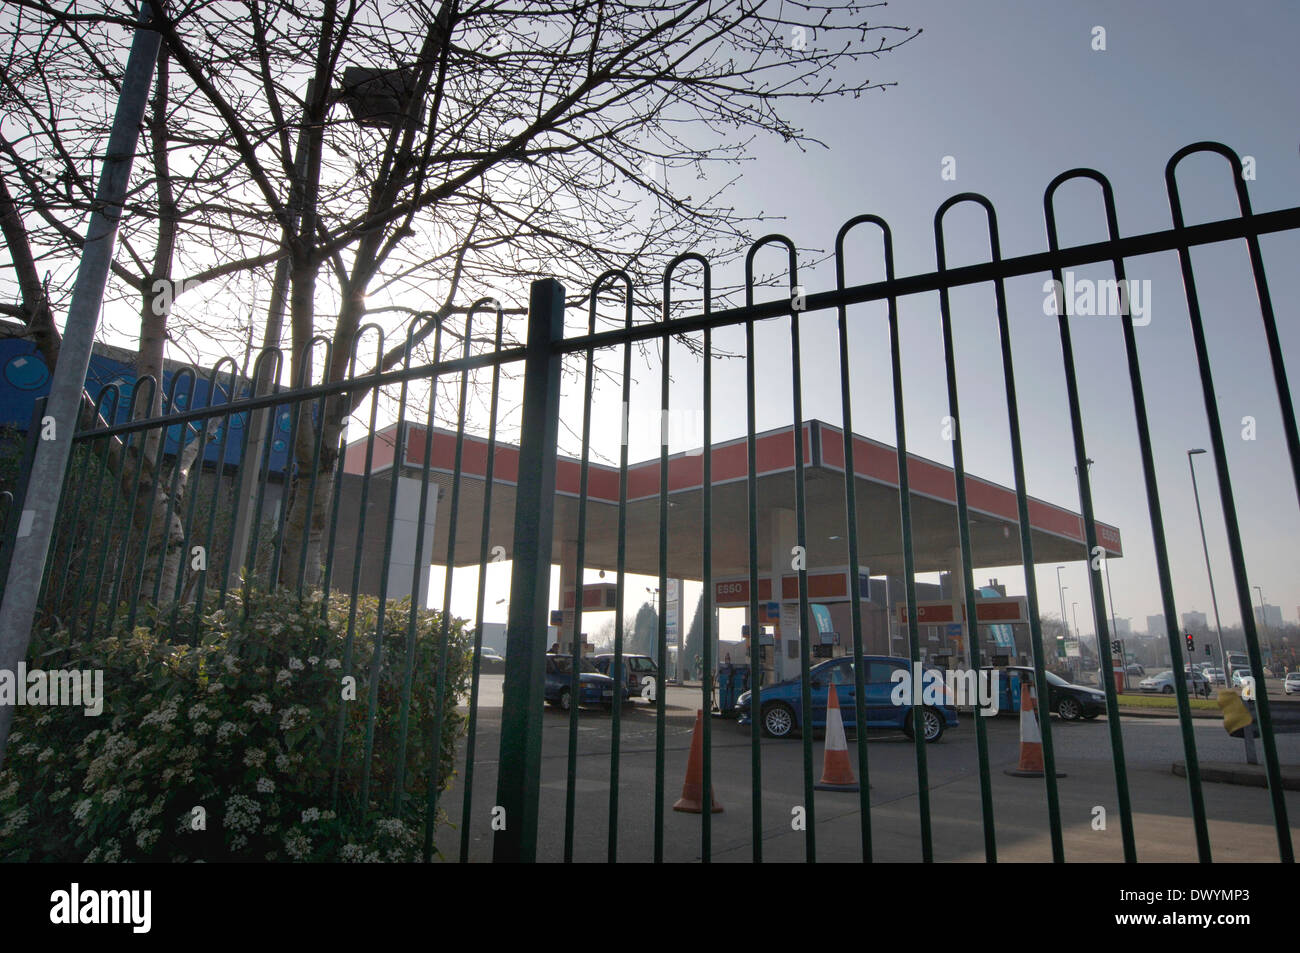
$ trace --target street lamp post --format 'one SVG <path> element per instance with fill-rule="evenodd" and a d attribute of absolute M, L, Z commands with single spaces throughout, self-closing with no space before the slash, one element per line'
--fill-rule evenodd
<path fill-rule="evenodd" d="M 1268 629 L 1265 612 L 1265 603 L 1261 586 L 1253 586 L 1259 596 L 1260 602 L 1260 627 L 1263 633 L 1267 636 Z M 1269 639 L 1269 646 L 1270 660 L 1272 655 L 1271 639 Z"/>
<path fill-rule="evenodd" d="M 1081 636 L 1077 621 L 1077 608 L 1078 602 L 1076 601 L 1072 603 L 1072 611 L 1074 626 L 1076 640 L 1081 641 Z M 1099 658 L 1100 656 L 1100 645 L 1099 647 Z"/>
<path fill-rule="evenodd" d="M 1219 614 L 1207 544 L 1202 512 L 1199 500 L 1199 495 L 1192 456 L 1207 453 L 1203 448 L 1189 449 L 1187 452 L 1195 499 L 1206 564 L 1215 619 L 1220 657 L 1220 664 L 1223 669 L 1225 677 L 1229 674 Z M 1187 662 L 1190 666 L 1191 659 Z"/>
<path fill-rule="evenodd" d="M 1103 558 L 1103 564 L 1106 579 L 1108 599 L 1110 603 L 1110 612 L 1112 619 L 1112 627 L 1111 632 L 1113 638 L 1119 638 L 1113 596 L 1113 592 L 1110 580 L 1110 574 L 1107 560 Z"/>
<path fill-rule="evenodd" d="M 1067 568 L 1062 565 L 1056 567 L 1056 571 L 1058 583 L 1058 593 L 1060 600 L 1062 626 L 1068 636 L 1068 629 L 1065 618 L 1064 593 L 1064 588 L 1061 583 L 1061 578 L 1060 574 L 1062 569 Z"/>
<path fill-rule="evenodd" d="M 1065 623 L 1065 611 L 1064 588 L 1061 583 L 1061 578 L 1060 573 L 1066 566 L 1057 566 L 1056 569 L 1058 584 L 1058 592 L 1060 600 L 1061 615 L 1063 626 Z"/>

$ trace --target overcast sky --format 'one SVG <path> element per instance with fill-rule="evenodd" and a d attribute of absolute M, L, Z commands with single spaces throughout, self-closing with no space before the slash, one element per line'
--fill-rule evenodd
<path fill-rule="evenodd" d="M 798 118 L 830 148 L 803 153 L 778 141 L 758 144 L 731 199 L 738 208 L 771 217 L 763 230 L 785 232 L 805 251 L 801 265 L 830 249 L 841 222 L 860 211 L 878 213 L 892 224 L 898 275 L 936 268 L 932 220 L 939 203 L 958 191 L 982 192 L 995 204 L 1004 256 L 1045 250 L 1043 191 L 1055 174 L 1075 166 L 1094 167 L 1108 176 L 1115 190 L 1121 235 L 1160 230 L 1172 224 L 1163 178 L 1168 157 L 1188 142 L 1218 139 L 1255 161 L 1249 192 L 1256 212 L 1300 205 L 1295 44 L 1300 17 L 1293 3 L 1125 2 L 1056 3 L 920 1 L 890 4 L 875 20 L 924 28 L 923 36 L 875 64 L 873 77 L 899 84 L 872 96 L 809 107 Z M 1295 621 L 1300 598 L 1294 551 L 1300 522 L 1245 244 L 1239 242 L 1193 252 L 1251 585 Z M 1177 256 L 1172 253 L 1127 260 L 1129 279 L 1150 282 L 1149 323 L 1136 329 L 1179 611 L 1212 612 L 1185 451 L 1210 444 Z M 1115 612 L 1141 630 L 1161 607 L 1120 326 L 1117 318 L 1078 316 L 1072 324 L 1097 517 L 1122 531 L 1125 558 L 1111 562 Z M 1043 274 L 1010 281 L 1007 290 L 1029 494 L 1077 510 L 1078 496 L 1056 319 L 1043 314 Z M 1014 485 L 991 284 L 952 294 L 966 467 L 970 473 Z M 900 300 L 909 450 L 951 465 L 951 446 L 940 433 L 947 405 L 936 293 Z M 883 304 L 852 309 L 854 425 L 860 434 L 895 443 Z M 804 417 L 840 423 L 840 401 L 832 311 L 803 318 Z M 757 329 L 761 429 L 790 423 L 789 319 L 777 319 Z M 1185 160 L 1180 178 L 1185 214 L 1191 223 L 1230 217 L 1237 212 L 1228 165 L 1214 156 Z M 1296 269 L 1300 238 L 1293 234 L 1261 239 L 1273 303 L 1288 357 L 1298 343 Z M 1207 454 L 1196 463 L 1223 625 L 1240 621 L 1212 460 Z M 1058 221 L 1065 246 L 1104 238 L 1100 197 L 1095 188 L 1079 183 L 1059 193 Z M 715 368 L 715 435 L 718 440 L 744 435 L 743 363 L 730 360 Z M 946 218 L 949 266 L 988 259 L 983 213 L 964 205 Z M 878 240 L 865 228 L 851 251 L 850 284 L 883 278 Z M 699 407 L 698 368 L 675 348 L 673 406 Z M 1084 634 L 1093 631 L 1087 576 L 1082 561 L 1062 573 Z M 617 434 L 617 389 L 608 384 L 596 409 L 597 434 Z M 657 367 L 639 374 L 632 409 L 658 406 Z M 1058 614 L 1054 563 L 1037 573 L 1043 613 Z M 655 456 L 654 427 L 632 429 L 632 460 Z M 809 293 L 833 287 L 834 270 L 827 265 L 800 276 Z M 1023 575 L 1010 568 L 980 567 L 977 584 L 993 574 L 1023 593 Z M 578 385 L 566 385 L 566 419 L 579 422 Z M 455 604 L 472 609 L 472 573 L 465 573 Z M 770 273 L 784 267 L 775 249 L 759 259 Z M 1108 267 L 1074 269 L 1077 277 L 1110 278 Z M 738 333 L 716 335 L 717 346 L 743 347 Z M 1255 420 L 1255 440 L 1242 439 L 1244 417 Z M 614 457 L 618 442 L 598 439 L 596 449 Z M 956 181 L 942 177 L 946 156 L 955 164 Z M 671 451 L 689 449 L 687 427 Z M 1105 50 L 1095 50 L 1097 27 L 1104 28 Z M 739 267 L 714 282 L 740 281 Z M 699 588 L 687 587 L 689 613 Z"/>

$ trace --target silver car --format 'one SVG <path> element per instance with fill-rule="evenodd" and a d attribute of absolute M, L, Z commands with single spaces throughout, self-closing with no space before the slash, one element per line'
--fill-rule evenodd
<path fill-rule="evenodd" d="M 1290 694 L 1300 692 L 1300 671 L 1292 671 L 1286 675 L 1283 686 L 1285 694 L 1290 695 Z"/>
<path fill-rule="evenodd" d="M 1166 670 L 1144 679 L 1139 683 L 1139 687 L 1142 692 L 1167 694 L 1171 695 L 1175 693 L 1174 671 Z M 1209 683 L 1199 672 L 1185 672 L 1184 677 L 1186 681 L 1187 690 L 1193 695 L 1208 694 Z"/>

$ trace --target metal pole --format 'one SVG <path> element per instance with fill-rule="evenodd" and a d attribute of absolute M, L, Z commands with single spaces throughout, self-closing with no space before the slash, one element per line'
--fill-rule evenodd
<path fill-rule="evenodd" d="M 496 807 L 501 807 L 503 827 L 495 832 L 493 857 L 496 862 L 533 862 L 536 856 L 541 760 L 543 690 L 554 512 L 561 358 L 554 345 L 563 338 L 564 287 L 550 278 L 532 282 L 524 373 L 521 433 L 517 480 L 506 659 L 501 720 L 501 739 Z"/>
<path fill-rule="evenodd" d="M 1110 612 L 1112 619 L 1112 632 L 1118 639 L 1118 634 L 1113 597 L 1113 592 L 1110 580 L 1110 574 L 1108 566 L 1108 561 L 1103 557 L 1103 564 L 1105 571 L 1108 597 L 1110 604 Z"/>
<path fill-rule="evenodd" d="M 1187 452 L 1200 528 L 1213 608 L 1215 617 L 1218 642 L 1220 653 L 1220 661 L 1226 680 L 1229 676 L 1227 657 L 1224 645 L 1219 612 L 1206 540 L 1206 536 L 1192 456 L 1196 454 L 1205 453 L 1204 449 L 1194 449 Z"/>
<path fill-rule="evenodd" d="M 1252 587 L 1258 592 L 1260 600 L 1260 627 L 1266 635 L 1268 632 L 1268 627 L 1265 615 L 1265 602 L 1260 585 Z M 1258 678 L 1262 680 L 1264 674 L 1262 673 L 1253 673 Z M 1270 662 L 1272 654 L 1272 646 L 1270 641 L 1269 646 Z"/>
<path fill-rule="evenodd" d="M 150 4 L 142 2 L 97 189 L 95 205 L 90 218 L 47 406 L 46 419 L 54 423 L 53 439 L 42 439 L 37 446 L 0 612 L 0 669 L 14 672 L 25 659 L 82 398 L 94 338 L 119 223 L 160 46 L 160 35 L 147 27 L 153 21 Z M 0 706 L 0 767 L 12 722 L 13 705 Z"/>
<path fill-rule="evenodd" d="M 1058 585 L 1058 594 L 1060 601 L 1061 616 L 1063 628 L 1066 627 L 1065 613 L 1064 590 L 1061 583 L 1061 578 L 1060 574 L 1062 569 L 1067 568 L 1064 566 L 1057 566 L 1056 570 Z M 1066 630 L 1068 636 L 1068 627 Z"/>

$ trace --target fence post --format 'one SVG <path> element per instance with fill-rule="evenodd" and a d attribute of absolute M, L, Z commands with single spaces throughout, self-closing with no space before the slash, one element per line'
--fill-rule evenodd
<path fill-rule="evenodd" d="M 504 828 L 495 831 L 494 862 L 533 862 L 536 857 L 545 655 L 548 617 L 555 489 L 561 359 L 553 345 L 563 337 L 564 287 L 550 278 L 533 282 L 531 286 L 524 371 L 523 397 L 513 545 L 509 552 L 512 567 L 496 806 L 504 810 Z"/>

